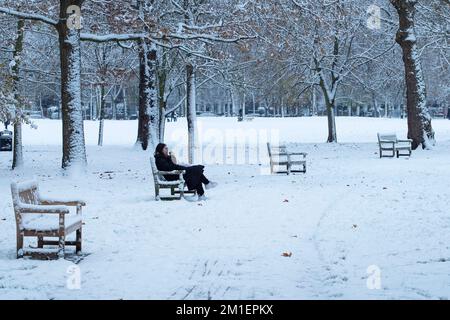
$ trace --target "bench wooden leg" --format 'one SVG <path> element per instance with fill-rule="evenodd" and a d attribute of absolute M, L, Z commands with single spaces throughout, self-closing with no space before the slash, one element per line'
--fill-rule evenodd
<path fill-rule="evenodd" d="M 186 184 L 182 183 L 179 185 L 180 195 L 180 199 L 183 199 L 185 197 L 184 192 L 185 185 Z"/>
<path fill-rule="evenodd" d="M 58 255 L 60 258 L 64 258 L 65 254 L 65 236 L 60 236 L 59 239 L 59 246 Z"/>
<path fill-rule="evenodd" d="M 63 234 L 59 236 L 58 249 L 58 257 L 60 258 L 64 258 L 65 254 L 65 235 Z"/>
<path fill-rule="evenodd" d="M 44 241 L 43 236 L 38 236 L 38 248 L 43 248 L 44 245 Z"/>
<path fill-rule="evenodd" d="M 58 257 L 63 258 L 64 258 L 65 254 L 65 225 L 65 215 L 60 213 L 59 218 L 59 227 L 58 234 L 59 238 L 58 247 Z"/>
<path fill-rule="evenodd" d="M 82 229 L 80 226 L 80 229 L 76 231 L 76 254 L 77 254 L 81 253 L 82 249 Z"/>
<path fill-rule="evenodd" d="M 18 232 L 17 235 L 17 257 L 18 259 L 23 257 L 23 249 L 24 237 L 23 233 Z"/>
<path fill-rule="evenodd" d="M 155 200 L 158 201 L 160 200 L 160 198 L 159 191 L 160 193 L 159 187 L 158 185 L 155 185 Z"/>

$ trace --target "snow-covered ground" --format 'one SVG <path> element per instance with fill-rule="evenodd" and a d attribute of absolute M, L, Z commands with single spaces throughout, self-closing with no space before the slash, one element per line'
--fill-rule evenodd
<path fill-rule="evenodd" d="M 26 166 L 21 172 L 10 172 L 11 153 L 0 153 L 0 298 L 59 299 L 303 299 L 341 299 L 352 298 L 375 299 L 450 299 L 450 120 L 434 120 L 437 144 L 433 151 L 416 150 L 411 158 L 378 159 L 376 132 L 397 132 L 400 137 L 406 136 L 406 120 L 391 119 L 337 118 L 339 144 L 326 144 L 326 118 L 257 119 L 238 123 L 236 119 L 200 118 L 200 136 L 207 149 L 201 158 L 207 165 L 207 175 L 220 185 L 207 193 L 209 200 L 201 203 L 184 201 L 155 202 L 149 162 L 150 153 L 133 148 L 138 124 L 134 121 L 106 121 L 105 147 L 96 147 L 97 122 L 86 122 L 86 135 L 89 166 L 85 175 L 67 177 L 61 172 L 60 121 L 39 120 L 37 130 L 27 128 L 24 133 Z M 15 260 L 15 224 L 9 188 L 10 181 L 21 181 L 32 177 L 39 179 L 42 193 L 51 196 L 84 198 L 88 204 L 84 211 L 83 250 L 86 255 L 77 265 L 81 275 L 81 288 L 73 291 L 67 284 L 73 262 L 65 260 L 53 261 Z M 251 155 L 258 154 L 252 161 L 233 160 L 232 135 L 258 137 L 259 145 L 266 139 L 283 141 L 292 151 L 308 151 L 308 174 L 268 176 L 265 150 L 250 142 L 247 152 Z M 184 161 L 185 121 L 180 118 L 177 123 L 168 123 L 166 139 Z M 227 147 L 214 149 L 224 141 Z M 292 253 L 291 257 L 281 256 L 286 252 Z"/>

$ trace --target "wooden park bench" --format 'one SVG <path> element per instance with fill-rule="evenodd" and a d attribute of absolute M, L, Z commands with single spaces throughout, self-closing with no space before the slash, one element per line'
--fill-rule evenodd
<path fill-rule="evenodd" d="M 288 152 L 286 146 L 282 145 L 275 147 L 270 145 L 270 143 L 267 143 L 268 152 L 270 160 L 271 173 L 287 173 L 288 175 L 291 173 L 306 173 L 306 160 L 307 153 L 302 152 L 298 153 Z M 282 167 L 286 166 L 286 171 L 276 171 L 275 166 Z M 296 169 L 295 170 L 294 166 L 301 167 Z"/>
<path fill-rule="evenodd" d="M 186 172 L 184 170 L 164 171 L 160 171 L 157 169 L 154 157 L 151 157 L 151 165 L 154 182 L 155 194 L 155 198 L 157 201 L 162 200 L 170 201 L 171 200 L 179 200 L 184 198 L 185 194 L 195 194 L 195 191 L 191 191 L 185 190 L 186 184 L 183 176 Z M 170 189 L 170 196 L 160 196 L 160 189 Z M 165 179 L 164 175 L 171 175 L 178 176 L 178 179 L 173 181 L 169 181 Z"/>
<path fill-rule="evenodd" d="M 412 150 L 412 139 L 399 140 L 395 134 L 382 134 L 378 133 L 379 151 L 380 158 L 385 157 L 393 157 L 397 156 L 398 159 L 401 156 L 411 156 Z M 383 152 L 388 152 L 388 155 L 383 155 Z"/>
<path fill-rule="evenodd" d="M 65 247 L 69 245 L 74 246 L 77 254 L 81 253 L 82 247 L 82 206 L 85 206 L 85 202 L 78 200 L 66 201 L 51 199 L 47 199 L 40 196 L 38 185 L 35 181 L 31 181 L 17 184 L 11 183 L 11 191 L 16 221 L 17 241 L 17 258 L 28 256 L 40 259 L 55 259 L 65 256 Z M 30 248 L 24 249 L 24 237 L 37 237 L 37 248 Z M 76 231 L 76 236 L 75 241 L 66 241 L 67 236 Z M 76 214 L 70 214 L 69 207 L 76 207 Z M 43 248 L 48 245 L 57 246 L 57 248 Z M 58 238 L 58 240 L 48 240 L 44 238 Z"/>

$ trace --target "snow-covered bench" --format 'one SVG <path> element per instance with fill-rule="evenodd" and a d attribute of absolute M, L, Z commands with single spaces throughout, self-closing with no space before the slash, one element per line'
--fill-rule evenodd
<path fill-rule="evenodd" d="M 379 150 L 379 154 L 380 158 L 385 157 L 393 157 L 397 156 L 397 158 L 401 156 L 411 156 L 412 150 L 412 139 L 399 140 L 395 133 L 386 134 L 382 134 L 378 133 Z M 383 151 L 388 152 L 388 155 L 383 155 Z"/>
<path fill-rule="evenodd" d="M 183 176 L 186 172 L 183 170 L 177 170 L 168 172 L 166 171 L 159 171 L 156 166 L 155 159 L 151 156 L 151 165 L 154 182 L 155 194 L 155 198 L 157 201 L 162 200 L 179 200 L 183 198 L 186 193 L 195 193 L 192 191 L 185 190 L 186 186 Z M 171 196 L 160 196 L 160 189 L 171 189 Z M 171 175 L 178 176 L 178 179 L 173 181 L 167 181 L 164 176 L 167 175 Z"/>
<path fill-rule="evenodd" d="M 81 252 L 82 246 L 82 206 L 85 206 L 85 202 L 80 200 L 65 200 L 47 199 L 40 196 L 38 185 L 34 180 L 28 182 L 11 184 L 11 190 L 16 221 L 17 241 L 17 259 L 26 256 L 31 256 L 35 258 L 52 259 L 56 259 L 65 255 L 65 245 L 75 246 L 77 254 Z M 24 237 L 37 237 L 38 245 L 36 249 L 31 248 L 23 249 Z M 67 241 L 66 237 L 73 232 L 77 232 L 75 241 Z M 70 214 L 69 207 L 76 207 L 76 214 Z M 43 248 L 47 245 L 59 246 L 56 248 Z M 53 241 L 45 239 L 44 237 L 59 238 Z"/>
<path fill-rule="evenodd" d="M 280 145 L 275 147 L 270 145 L 269 141 L 267 144 L 268 152 L 270 160 L 271 173 L 288 173 L 286 174 L 302 172 L 300 173 L 306 173 L 306 160 L 307 153 L 302 152 L 298 153 L 288 152 L 286 146 Z M 274 166 L 282 167 L 286 166 L 286 171 L 276 171 Z M 297 169 L 292 168 L 295 166 L 301 167 Z"/>

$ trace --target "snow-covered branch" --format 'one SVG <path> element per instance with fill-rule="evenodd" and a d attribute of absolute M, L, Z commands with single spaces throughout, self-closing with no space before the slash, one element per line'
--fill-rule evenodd
<path fill-rule="evenodd" d="M 49 25 L 55 26 L 57 25 L 57 21 L 42 15 L 31 13 L 27 13 L 14 10 L 9 8 L 1 7 L 0 8 L 0 13 L 8 14 L 14 16 L 18 18 L 29 20 L 38 21 L 45 23 Z"/>

